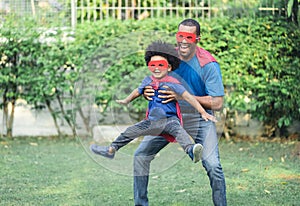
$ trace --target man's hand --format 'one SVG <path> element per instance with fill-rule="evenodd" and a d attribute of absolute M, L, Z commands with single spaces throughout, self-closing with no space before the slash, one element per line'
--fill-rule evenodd
<path fill-rule="evenodd" d="M 143 94 L 144 98 L 150 101 L 153 99 L 150 97 L 154 96 L 154 88 L 153 90 L 152 86 L 146 86 L 144 89 L 144 93 Z"/>
<path fill-rule="evenodd" d="M 166 86 L 163 87 L 167 89 L 168 90 L 159 90 L 158 93 L 163 95 L 158 95 L 159 98 L 164 99 L 166 100 L 162 101 L 162 103 L 166 103 L 176 100 L 180 99 L 182 98 L 173 91 Z"/>
<path fill-rule="evenodd" d="M 159 98 L 164 99 L 166 99 L 161 103 L 167 103 L 176 100 L 181 99 L 181 97 L 179 96 L 173 91 L 166 86 L 163 86 L 168 90 L 159 90 L 158 93 L 162 95 L 158 95 Z M 146 86 L 144 89 L 144 94 L 143 92 L 144 98 L 145 98 L 150 101 L 153 99 L 150 97 L 154 96 L 154 88 L 153 90 L 152 86 Z"/>

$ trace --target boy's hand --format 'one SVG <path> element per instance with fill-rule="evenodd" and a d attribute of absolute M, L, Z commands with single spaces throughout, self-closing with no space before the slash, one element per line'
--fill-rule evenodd
<path fill-rule="evenodd" d="M 206 112 L 202 114 L 201 113 L 202 118 L 206 121 L 211 120 L 213 122 L 218 122 L 216 118 L 216 117 L 213 116 Z"/>
<path fill-rule="evenodd" d="M 150 101 L 153 99 L 150 97 L 154 96 L 154 88 L 153 90 L 152 86 L 146 86 L 144 89 L 144 93 L 143 94 L 144 98 Z"/>
<path fill-rule="evenodd" d="M 116 102 L 123 105 L 126 105 L 130 102 L 128 102 L 124 99 L 122 100 L 116 100 Z"/>

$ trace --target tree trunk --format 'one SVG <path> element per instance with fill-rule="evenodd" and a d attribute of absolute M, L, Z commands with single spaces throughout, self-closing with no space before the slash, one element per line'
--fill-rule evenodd
<path fill-rule="evenodd" d="M 7 137 L 11 138 L 12 136 L 13 138 L 13 126 L 14 118 L 15 106 L 15 102 L 16 102 L 14 98 L 11 102 L 11 110 L 9 114 L 8 112 L 7 127 Z"/>
<path fill-rule="evenodd" d="M 293 1 L 290 9 L 288 5 L 288 10 L 289 10 L 290 14 L 287 19 L 289 20 L 287 21 L 294 22 L 297 26 L 298 24 L 298 4 L 299 6 L 298 0 L 291 0 L 287 2 L 289 3 L 288 4 L 292 1 Z"/>
<path fill-rule="evenodd" d="M 11 101 L 8 100 L 7 95 L 8 89 L 6 88 L 3 94 L 3 112 L 6 129 L 6 133 L 5 136 L 9 138 L 11 138 L 13 133 L 13 123 L 14 119 L 15 103 L 15 98 Z M 9 111 L 9 106 L 11 102 L 11 111 Z"/>
<path fill-rule="evenodd" d="M 5 124 L 5 128 L 7 131 L 7 127 L 8 111 L 8 104 L 7 100 L 8 101 L 6 97 L 7 91 L 7 89 L 5 89 L 3 93 L 3 97 L 2 95 L 3 99 L 3 131 L 2 131 L 4 135 L 4 126 Z"/>
<path fill-rule="evenodd" d="M 91 132 L 91 128 L 89 126 L 90 119 L 89 116 L 87 117 L 86 118 L 81 107 L 79 105 L 78 107 L 79 114 L 83 120 L 83 122 L 85 126 L 87 132 L 90 133 Z"/>
<path fill-rule="evenodd" d="M 64 107 L 60 97 L 59 94 L 56 94 L 57 99 L 61 110 L 63 116 L 66 121 L 70 127 L 72 131 L 74 137 L 76 137 L 76 131 L 74 122 L 72 122 L 71 118 L 67 115 L 64 109 Z"/>
<path fill-rule="evenodd" d="M 48 100 L 46 100 L 46 104 L 49 111 L 53 119 L 55 127 L 57 131 L 59 137 L 63 136 L 62 135 L 61 130 L 60 132 L 60 127 L 59 127 L 55 113 L 52 107 L 51 106 L 51 102 Z"/>
<path fill-rule="evenodd" d="M 299 6 L 298 8 L 299 5 L 298 0 L 294 0 L 293 7 L 292 6 L 293 19 L 296 25 L 298 25 L 298 10 Z"/>

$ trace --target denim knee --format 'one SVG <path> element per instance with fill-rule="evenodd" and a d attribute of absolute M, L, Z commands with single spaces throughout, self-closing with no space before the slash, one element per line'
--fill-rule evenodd
<path fill-rule="evenodd" d="M 208 175 L 213 178 L 222 179 L 224 178 L 222 167 L 220 163 L 218 162 L 210 162 L 205 160 L 204 159 L 202 163 L 203 165 L 203 166 L 206 170 Z"/>

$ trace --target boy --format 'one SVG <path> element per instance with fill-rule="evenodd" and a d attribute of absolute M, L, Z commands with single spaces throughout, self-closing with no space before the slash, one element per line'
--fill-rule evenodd
<path fill-rule="evenodd" d="M 129 127 L 112 142 L 110 146 L 99 146 L 94 144 L 90 146 L 91 151 L 95 153 L 111 159 L 114 158 L 115 152 L 137 137 L 145 135 L 160 135 L 170 139 L 170 136 L 175 138 L 176 140 L 195 163 L 200 161 L 203 147 L 201 144 L 194 144 L 191 140 L 188 134 L 181 125 L 180 109 L 176 100 L 168 103 L 162 103 L 162 99 L 158 95 L 157 91 L 168 88 L 174 91 L 195 108 L 202 116 L 206 121 L 210 120 L 216 122 L 215 117 L 207 113 L 197 100 L 181 85 L 177 79 L 168 75 L 168 73 L 177 68 L 180 64 L 180 60 L 178 54 L 173 45 L 158 41 L 149 45 L 145 53 L 145 61 L 152 75 L 145 78 L 140 86 L 132 92 L 129 96 L 122 100 L 117 100 L 118 103 L 123 104 L 127 104 L 143 94 L 144 87 L 150 85 L 154 88 L 155 93 L 148 105 L 147 118 L 134 125 Z"/>

